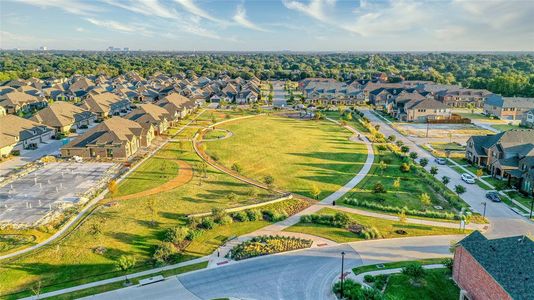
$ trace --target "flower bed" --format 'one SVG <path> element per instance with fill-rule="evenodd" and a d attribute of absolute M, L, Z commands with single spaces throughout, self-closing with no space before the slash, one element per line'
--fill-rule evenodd
<path fill-rule="evenodd" d="M 232 248 L 226 257 L 236 260 L 240 260 L 254 257 L 300 249 L 309 248 L 312 244 L 311 240 L 297 238 L 278 236 L 258 236 L 260 237 L 255 237 Z"/>

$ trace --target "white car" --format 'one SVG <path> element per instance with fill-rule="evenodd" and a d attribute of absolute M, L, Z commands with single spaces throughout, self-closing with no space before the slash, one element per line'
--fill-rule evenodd
<path fill-rule="evenodd" d="M 469 184 L 475 184 L 475 179 L 472 175 L 465 173 L 461 175 L 461 179 L 465 182 Z"/>

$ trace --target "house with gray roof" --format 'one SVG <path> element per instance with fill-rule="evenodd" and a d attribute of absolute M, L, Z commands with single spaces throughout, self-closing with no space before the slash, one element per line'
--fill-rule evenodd
<path fill-rule="evenodd" d="M 528 128 L 534 128 L 534 108 L 524 113 L 521 120 L 521 125 Z"/>
<path fill-rule="evenodd" d="M 494 239 L 488 239 L 478 231 L 475 231 L 459 242 L 454 252 L 453 279 L 461 289 L 460 299 L 506 300 L 511 299 L 521 300 L 534 299 L 534 243 L 528 236 L 517 236 Z"/>
<path fill-rule="evenodd" d="M 487 115 L 496 117 L 503 120 L 521 120 L 524 113 L 534 108 L 534 98 L 512 97 L 503 97 L 499 95 L 494 94 L 487 98 L 484 104 L 484 113 Z"/>

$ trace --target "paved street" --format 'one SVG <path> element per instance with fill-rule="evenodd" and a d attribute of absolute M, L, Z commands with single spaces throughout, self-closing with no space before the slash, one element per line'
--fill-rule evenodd
<path fill-rule="evenodd" d="M 466 192 L 461 195 L 462 199 L 470 205 L 476 212 L 483 213 L 483 202 L 487 202 L 486 215 L 490 221 L 491 225 L 489 231 L 485 233 L 493 238 L 498 237 L 528 234 L 534 234 L 534 223 L 519 215 L 514 212 L 504 203 L 496 203 L 489 201 L 485 198 L 486 191 L 475 184 L 468 184 L 462 181 L 459 174 L 448 166 L 440 165 L 436 164 L 432 155 L 418 146 L 411 140 L 397 132 L 380 118 L 368 110 L 362 110 L 367 118 L 374 124 L 379 124 L 381 132 L 387 136 L 392 135 L 396 135 L 398 140 L 402 140 L 405 144 L 410 147 L 410 151 L 414 151 L 418 153 L 419 158 L 427 158 L 430 162 L 426 168 L 429 169 L 433 166 L 437 166 L 439 170 L 437 177 L 447 176 L 451 179 L 448 187 L 452 188 L 456 185 L 462 185 L 466 187 Z"/>
<path fill-rule="evenodd" d="M 141 287 L 134 287 L 106 293 L 91 297 L 95 299 L 211 299 L 221 297 L 234 297 L 244 299 L 308 299 L 312 300 L 321 299 L 334 299 L 331 289 L 332 283 L 340 273 L 341 264 L 340 253 L 343 251 L 347 253 L 345 257 L 345 269 L 348 273 L 351 268 L 364 264 L 369 264 L 425 258 L 442 257 L 450 255 L 448 248 L 451 240 L 459 240 L 462 236 L 435 236 L 398 239 L 380 240 L 359 242 L 331 247 L 309 249 L 251 259 L 221 267 L 203 270 L 178 276 L 179 282 L 174 278 L 170 278 L 163 282 Z"/>
<path fill-rule="evenodd" d="M 280 81 L 276 81 L 272 83 L 273 85 L 273 107 L 281 108 L 287 106 L 287 102 L 285 96 L 286 96 L 286 92 L 284 89 L 284 83 Z"/>

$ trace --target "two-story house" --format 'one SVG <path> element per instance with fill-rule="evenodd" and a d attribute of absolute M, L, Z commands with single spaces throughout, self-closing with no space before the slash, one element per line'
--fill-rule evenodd
<path fill-rule="evenodd" d="M 503 120 L 521 120 L 524 113 L 534 108 L 534 98 L 508 97 L 503 97 L 499 95 L 493 94 L 487 98 L 484 104 L 484 113 L 487 115 L 496 117 Z"/>

